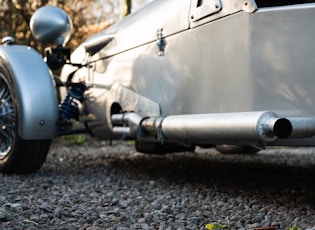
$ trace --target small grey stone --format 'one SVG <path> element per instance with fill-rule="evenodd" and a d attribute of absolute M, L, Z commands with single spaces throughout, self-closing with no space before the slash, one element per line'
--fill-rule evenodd
<path fill-rule="evenodd" d="M 19 203 L 11 203 L 7 205 L 6 206 L 13 212 L 19 212 L 23 211 L 23 208 L 21 204 Z"/>

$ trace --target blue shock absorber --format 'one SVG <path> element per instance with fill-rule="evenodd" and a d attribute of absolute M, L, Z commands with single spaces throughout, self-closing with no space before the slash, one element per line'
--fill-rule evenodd
<path fill-rule="evenodd" d="M 78 108 L 78 103 L 74 101 L 75 98 L 70 95 L 72 94 L 68 93 L 62 104 L 60 105 L 59 110 L 59 115 L 61 120 L 69 120 L 73 117 L 74 117 L 77 112 Z"/>
<path fill-rule="evenodd" d="M 59 109 L 59 126 L 63 125 L 62 124 L 62 122 L 66 122 L 73 118 L 78 120 L 79 113 L 78 108 L 78 102 L 83 102 L 83 95 L 84 89 L 83 89 L 80 87 L 71 87 L 68 92 L 63 102 L 60 104 Z"/>

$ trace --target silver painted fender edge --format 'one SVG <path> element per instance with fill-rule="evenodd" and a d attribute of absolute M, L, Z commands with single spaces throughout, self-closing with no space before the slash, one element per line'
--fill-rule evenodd
<path fill-rule="evenodd" d="M 18 113 L 18 133 L 21 138 L 27 140 L 34 140 L 53 139 L 57 134 L 56 122 L 58 118 L 58 105 L 55 88 L 53 82 L 53 76 L 47 65 L 37 51 L 27 46 L 9 45 L 0 46 L 0 58 L 3 59 L 10 71 L 13 77 L 13 81 L 17 96 L 19 108 Z"/>

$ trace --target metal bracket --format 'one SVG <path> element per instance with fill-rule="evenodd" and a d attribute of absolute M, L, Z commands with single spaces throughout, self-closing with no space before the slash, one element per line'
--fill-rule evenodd
<path fill-rule="evenodd" d="M 163 28 L 162 28 L 158 30 L 157 33 L 157 44 L 159 51 L 158 55 L 160 56 L 164 56 L 165 46 L 166 46 L 166 42 L 163 36 Z"/>
<path fill-rule="evenodd" d="M 252 13 L 256 11 L 257 10 L 257 6 L 254 0 L 244 0 L 243 6 L 243 10 L 248 13 Z"/>
<path fill-rule="evenodd" d="M 191 21 L 194 22 L 195 22 L 201 19 L 221 11 L 222 7 L 222 4 L 220 0 L 209 0 L 204 2 L 206 3 L 200 3 L 200 1 L 196 0 L 194 0 L 193 5 L 195 7 L 190 16 Z"/>

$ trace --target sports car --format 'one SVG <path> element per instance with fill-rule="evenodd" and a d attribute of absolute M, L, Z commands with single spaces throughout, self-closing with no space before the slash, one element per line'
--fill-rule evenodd
<path fill-rule="evenodd" d="M 91 36 L 71 53 L 67 46 L 72 30 L 71 18 L 62 10 L 53 6 L 46 6 L 37 10 L 31 18 L 30 25 L 33 36 L 46 47 L 45 58 L 32 48 L 15 44 L 11 37 L 4 38 L 0 47 L 0 171 L 6 173 L 29 173 L 38 170 L 45 160 L 51 141 L 61 135 L 88 133 L 97 138 L 105 140 L 134 140 L 136 150 L 143 153 L 160 154 L 182 151 L 194 151 L 195 147 L 214 147 L 223 153 L 254 153 L 269 146 L 315 146 L 315 45 L 315 0 L 155 0 L 136 12 L 126 17 L 103 31 Z M 61 69 L 60 76 L 53 75 L 51 71 Z"/>

